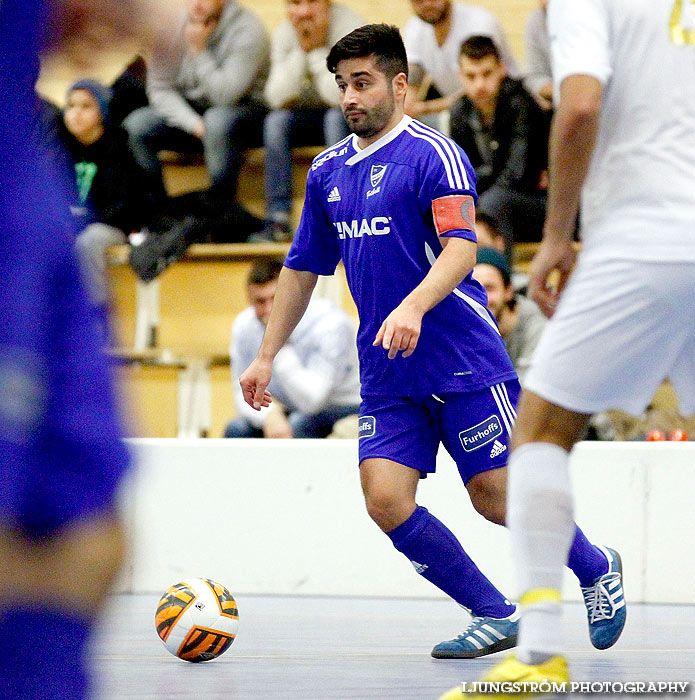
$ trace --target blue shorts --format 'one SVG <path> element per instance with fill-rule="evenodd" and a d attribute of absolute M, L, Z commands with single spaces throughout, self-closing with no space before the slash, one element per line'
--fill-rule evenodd
<path fill-rule="evenodd" d="M 476 391 L 416 397 L 365 397 L 361 405 L 359 424 L 359 462 L 369 458 L 385 458 L 420 471 L 423 476 L 435 472 L 438 448 L 441 442 L 456 463 L 463 482 L 467 482 L 478 473 L 505 466 L 508 458 L 511 432 L 516 413 L 515 408 L 520 391 L 519 381 L 514 379 Z"/>

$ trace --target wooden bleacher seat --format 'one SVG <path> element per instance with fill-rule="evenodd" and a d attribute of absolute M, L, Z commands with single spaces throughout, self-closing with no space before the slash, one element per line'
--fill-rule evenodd
<path fill-rule="evenodd" d="M 533 258 L 538 250 L 540 243 L 536 242 L 518 242 L 513 245 L 513 251 L 512 255 L 514 271 L 527 273 Z M 581 251 L 581 244 L 575 241 L 573 245 L 576 252 Z"/>
<path fill-rule="evenodd" d="M 176 422 L 175 433 L 177 437 L 188 438 L 206 437 L 211 434 L 212 422 L 212 382 L 211 373 L 214 368 L 224 368 L 228 370 L 230 361 L 228 353 L 213 353 L 206 355 L 192 355 L 184 349 L 179 351 L 168 349 L 151 348 L 140 350 L 131 348 L 118 347 L 109 349 L 109 355 L 118 366 L 136 366 L 141 369 L 174 371 L 176 378 Z"/>
<path fill-rule="evenodd" d="M 234 416 L 228 353 L 231 326 L 234 318 L 247 305 L 246 278 L 253 260 L 259 256 L 272 255 L 284 257 L 290 244 L 260 243 L 256 244 L 198 244 L 191 246 L 185 255 L 149 284 L 140 282 L 128 264 L 128 245 L 116 246 L 109 250 L 109 274 L 114 305 L 117 346 L 112 352 L 123 380 L 124 390 L 131 408 L 128 413 L 136 415 L 132 433 L 145 437 L 175 437 L 221 436 L 226 422 Z M 340 267 L 335 277 L 320 277 L 316 293 L 357 315 L 346 285 L 343 271 Z"/>
<path fill-rule="evenodd" d="M 134 276 L 128 266 L 128 273 L 119 276 L 128 279 L 134 287 L 134 294 L 130 295 L 133 300 L 133 333 L 132 348 L 137 352 L 159 345 L 160 299 L 160 277 L 147 285 Z M 268 256 L 285 257 L 290 245 L 286 243 L 257 243 L 251 244 L 239 243 L 237 244 L 195 244 L 189 247 L 178 265 L 180 271 L 185 263 L 229 263 L 233 264 L 248 263 L 259 257 Z M 121 245 L 110 248 L 108 255 L 108 263 L 111 268 L 128 265 L 129 245 Z M 185 338 L 175 340 L 176 345 L 186 345 Z M 162 275 L 168 275 L 167 270 Z M 112 281 L 116 281 L 113 274 Z"/>

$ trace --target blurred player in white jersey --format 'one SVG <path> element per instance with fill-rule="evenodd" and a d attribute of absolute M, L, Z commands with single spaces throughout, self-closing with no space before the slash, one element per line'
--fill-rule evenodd
<path fill-rule="evenodd" d="M 551 0 L 549 22 L 558 105 L 551 136 L 549 205 L 542 244 L 531 269 L 530 293 L 552 319 L 535 353 L 519 406 L 509 470 L 508 511 L 522 610 L 519 649 L 485 676 L 484 681 L 561 681 L 569 678 L 559 627 L 562 569 L 573 533 L 573 502 L 568 469 L 569 452 L 580 437 L 589 415 L 610 408 L 641 413 L 664 377 L 669 377 L 679 394 L 683 414 L 695 410 L 695 325 L 688 311 L 695 306 L 695 4 L 690 0 Z M 597 591 L 596 614 L 617 617 L 625 604 L 613 583 Z M 576 267 L 571 241 L 581 197 L 582 249 Z M 478 697 L 454 688 L 445 699 Z M 559 271 L 559 284 L 554 289 L 549 283 L 552 271 Z"/>

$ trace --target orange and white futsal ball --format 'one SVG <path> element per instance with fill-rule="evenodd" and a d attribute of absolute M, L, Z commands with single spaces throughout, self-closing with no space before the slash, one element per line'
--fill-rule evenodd
<path fill-rule="evenodd" d="M 237 605 L 230 591 L 222 585 L 210 579 L 190 578 L 173 585 L 164 593 L 157 607 L 155 619 L 157 634 L 169 652 L 181 659 L 191 662 L 208 661 L 218 657 L 230 647 L 235 638 L 239 623 Z"/>

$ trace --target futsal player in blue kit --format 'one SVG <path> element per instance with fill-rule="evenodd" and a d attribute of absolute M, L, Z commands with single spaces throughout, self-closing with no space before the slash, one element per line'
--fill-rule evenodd
<path fill-rule="evenodd" d="M 449 138 L 403 114 L 407 86 L 407 58 L 398 29 L 384 24 L 360 27 L 339 41 L 328 54 L 328 69 L 335 74 L 344 114 L 353 134 L 315 158 L 309 174 L 302 218 L 280 277 L 273 309 L 258 356 L 239 380 L 247 402 L 257 409 L 273 400 L 267 390 L 274 358 L 302 316 L 319 275 L 331 275 L 342 258 L 360 320 L 358 336 L 362 392 L 359 445 L 360 476 L 368 513 L 421 575 L 470 611 L 474 619 L 460 637 L 436 645 L 431 654 L 438 658 L 474 658 L 516 645 L 519 612 L 472 562 L 448 527 L 414 501 L 420 477 L 433 472 L 440 442 L 455 461 L 475 508 L 491 522 L 505 523 L 506 464 L 519 384 L 495 322 L 486 309 L 486 293 L 471 275 L 476 257 L 474 172 L 466 156 Z M 578 527 L 568 562 L 586 590 L 594 590 L 608 570 L 607 550 L 590 544 Z M 600 644 L 613 643 L 622 630 L 621 620 L 590 622 L 592 640 Z"/>
<path fill-rule="evenodd" d="M 20 0 L 0 0 L 0 83 L 4 87 L 0 117 L 0 442 L 0 697 L 4 700 L 84 700 L 89 694 L 90 682 L 85 652 L 98 613 L 122 562 L 124 541 L 115 501 L 117 490 L 130 460 L 122 441 L 109 372 L 91 309 L 88 305 L 73 252 L 74 236 L 70 230 L 69 201 L 63 194 L 63 183 L 51 167 L 49 153 L 37 140 L 35 82 L 43 29 L 48 24 L 45 3 Z M 82 21 L 91 13 L 85 7 Z M 68 9 L 81 10 L 75 2 Z"/>

